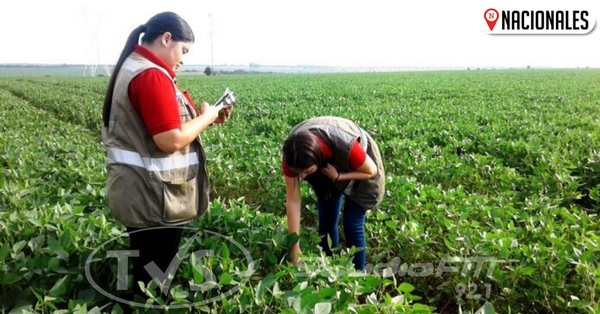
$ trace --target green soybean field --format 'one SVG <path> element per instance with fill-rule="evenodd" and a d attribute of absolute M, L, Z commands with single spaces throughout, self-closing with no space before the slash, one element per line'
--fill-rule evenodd
<path fill-rule="evenodd" d="M 238 97 L 233 116 L 225 125 L 214 125 L 201 135 L 207 156 L 212 201 L 207 213 L 187 226 L 182 243 L 191 238 L 195 230 L 207 230 L 190 241 L 192 247 L 183 258 L 167 294 L 152 285 L 144 288 L 147 296 L 136 301 L 147 306 L 130 307 L 110 296 L 120 296 L 117 280 L 119 263 L 107 253 L 129 247 L 124 227 L 112 218 L 106 199 L 106 151 L 101 142 L 101 111 L 108 78 L 0 78 L 0 312 L 8 313 L 190 313 L 600 313 L 600 70 L 492 70 L 380 73 L 223 75 L 219 76 L 179 76 L 179 87 L 188 91 L 197 105 L 217 100 L 228 86 Z M 299 237 L 307 265 L 296 266 L 289 263 L 288 248 L 299 236 L 287 234 L 284 183 L 281 168 L 281 146 L 293 126 L 306 119 L 324 114 L 351 119 L 368 132 L 379 145 L 386 170 L 386 196 L 381 204 L 367 213 L 365 229 L 367 240 L 367 269 L 361 274 L 353 270 L 350 251 L 342 246 L 332 259 L 319 250 L 318 243 L 316 198 L 307 184 L 303 184 L 302 229 Z M 188 252 L 206 249 L 215 253 L 200 260 Z M 90 275 L 103 292 L 91 284 Z"/>

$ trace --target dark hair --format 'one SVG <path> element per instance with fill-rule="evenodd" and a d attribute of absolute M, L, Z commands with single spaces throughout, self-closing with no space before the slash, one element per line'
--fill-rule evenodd
<path fill-rule="evenodd" d="M 302 131 L 290 135 L 284 143 L 283 148 L 283 156 L 287 166 L 299 170 L 303 170 L 315 165 L 322 167 L 325 162 L 325 157 L 322 149 L 316 137 L 309 131 Z"/>
<path fill-rule="evenodd" d="M 104 101 L 103 112 L 103 120 L 104 126 L 108 126 L 109 122 L 110 112 L 115 84 L 118 73 L 127 57 L 134 51 L 135 46 L 139 43 L 140 36 L 143 32 L 142 43 L 150 43 L 167 32 L 170 32 L 174 41 L 194 42 L 195 38 L 191 28 L 185 20 L 175 13 L 171 12 L 164 12 L 156 15 L 149 19 L 146 24 L 140 25 L 130 33 L 125 45 L 112 73 Z"/>

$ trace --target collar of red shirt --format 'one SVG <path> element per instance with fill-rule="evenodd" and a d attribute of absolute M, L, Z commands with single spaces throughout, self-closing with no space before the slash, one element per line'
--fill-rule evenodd
<path fill-rule="evenodd" d="M 141 55 L 153 63 L 163 68 L 168 71 L 169 75 L 174 79 L 175 79 L 176 75 L 172 69 L 168 67 L 168 65 L 153 52 L 150 50 L 140 45 L 138 45 L 134 48 L 134 52 L 135 52 Z"/>

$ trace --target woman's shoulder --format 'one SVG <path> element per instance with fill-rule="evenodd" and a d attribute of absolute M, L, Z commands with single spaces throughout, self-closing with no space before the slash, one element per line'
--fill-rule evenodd
<path fill-rule="evenodd" d="M 167 76 L 158 68 L 148 68 L 132 79 L 130 84 L 130 88 L 141 88 L 146 89 L 161 88 L 167 88 L 174 89 L 174 85 L 172 80 Z"/>

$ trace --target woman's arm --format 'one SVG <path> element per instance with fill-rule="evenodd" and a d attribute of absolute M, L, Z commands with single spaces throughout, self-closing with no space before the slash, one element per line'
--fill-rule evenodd
<path fill-rule="evenodd" d="M 284 176 L 286 187 L 286 211 L 287 217 L 288 233 L 295 233 L 299 235 L 300 231 L 300 219 L 301 215 L 300 211 L 301 207 L 300 184 L 298 177 L 290 177 Z M 299 241 L 290 247 L 290 256 L 292 264 L 297 264 L 299 257 L 296 255 L 301 252 Z"/>
<path fill-rule="evenodd" d="M 218 112 L 222 109 L 223 105 L 212 106 L 207 103 L 202 103 L 201 114 L 197 117 L 191 120 L 181 124 L 180 128 L 162 132 L 152 137 L 157 147 L 166 153 L 171 154 L 189 145 L 197 137 L 199 133 L 203 131 L 218 118 Z"/>
<path fill-rule="evenodd" d="M 374 161 L 367 155 L 363 164 L 353 171 L 346 173 L 342 173 L 338 172 L 336 168 L 330 164 L 323 168 L 320 169 L 322 173 L 333 181 L 339 181 L 362 180 L 368 180 L 372 178 L 377 175 L 378 171 L 377 167 Z"/>

